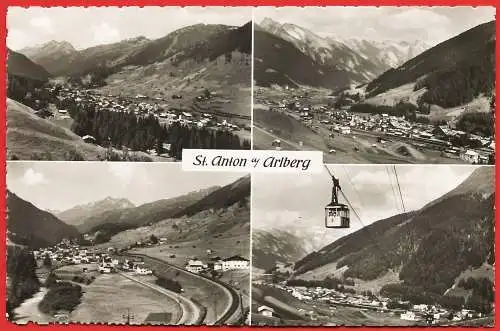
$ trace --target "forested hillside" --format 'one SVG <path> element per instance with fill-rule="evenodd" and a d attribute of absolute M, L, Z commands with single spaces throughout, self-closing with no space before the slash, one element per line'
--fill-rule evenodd
<path fill-rule="evenodd" d="M 389 70 L 370 83 L 367 88 L 368 96 L 374 96 L 405 84 L 415 82 L 415 90 L 427 88 L 419 101 L 438 105 L 445 108 L 457 106 L 471 101 L 481 94 L 490 96 L 494 89 L 495 73 L 495 22 L 493 21 L 475 27 L 428 50 L 417 56 L 396 69 Z"/>

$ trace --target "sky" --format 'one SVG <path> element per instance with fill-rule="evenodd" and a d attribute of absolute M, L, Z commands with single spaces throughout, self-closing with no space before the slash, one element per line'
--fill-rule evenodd
<path fill-rule="evenodd" d="M 351 227 L 347 229 L 327 229 L 324 225 L 324 207 L 331 201 L 331 178 L 325 169 L 322 173 L 299 176 L 295 174 L 269 174 L 257 173 L 252 175 L 252 226 L 257 229 L 269 230 L 274 229 L 288 230 L 304 238 L 316 249 L 341 237 L 356 231 L 372 222 L 402 213 L 403 209 L 397 188 L 396 178 L 391 165 L 343 165 L 329 166 L 330 172 L 339 179 L 341 188 L 359 216 L 359 219 L 351 209 Z M 400 186 L 406 211 L 417 210 L 433 200 L 452 190 L 472 173 L 474 166 L 460 165 L 410 165 L 396 165 L 396 171 Z M 346 204 L 340 197 L 339 202 Z M 394 186 L 396 194 L 393 193 Z"/>
<path fill-rule="evenodd" d="M 448 39 L 482 23 L 494 20 L 495 16 L 495 7 L 356 7 L 342 7 L 284 7 L 280 8 L 266 7 L 260 7 L 255 10 L 254 19 L 259 24 L 266 16 L 281 23 L 292 23 L 308 29 L 319 35 L 324 36 L 338 37 L 342 39 L 365 39 L 373 41 L 398 40 L 412 42 L 417 40 L 433 45 Z"/>
<path fill-rule="evenodd" d="M 114 162 L 110 163 L 98 162 L 7 162 L 7 188 L 23 199 L 30 202 L 40 209 L 56 211 L 61 211 L 69 209 L 75 206 L 101 200 L 107 197 L 120 198 L 126 198 L 136 205 L 163 199 L 170 198 L 213 186 L 224 186 L 245 175 L 241 173 L 211 172 L 186 172 L 182 170 L 181 163 L 128 163 Z"/>
<path fill-rule="evenodd" d="M 88 8 L 70 7 L 31 7 L 27 8 L 17 7 L 9 7 L 7 15 L 7 46 L 14 50 L 19 50 L 25 47 L 38 45 L 53 40 L 70 42 L 77 50 L 101 44 L 111 43 L 126 39 L 142 36 L 152 39 L 162 37 L 175 30 L 183 27 L 199 23 L 241 26 L 252 19 L 251 7 L 143 7 L 92 7 Z"/>

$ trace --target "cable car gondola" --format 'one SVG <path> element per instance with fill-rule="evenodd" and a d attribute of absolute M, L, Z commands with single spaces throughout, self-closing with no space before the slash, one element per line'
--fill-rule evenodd
<path fill-rule="evenodd" d="M 325 226 L 328 228 L 350 228 L 350 211 L 348 206 L 344 204 L 338 203 L 338 192 L 340 189 L 339 180 L 332 175 L 333 186 L 332 191 L 332 197 L 331 201 L 325 208 Z"/>

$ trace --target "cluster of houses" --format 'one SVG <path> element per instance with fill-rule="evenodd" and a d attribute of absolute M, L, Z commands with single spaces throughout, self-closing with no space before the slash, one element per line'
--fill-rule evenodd
<path fill-rule="evenodd" d="M 58 263 L 61 264 L 82 264 L 99 263 L 104 259 L 109 257 L 108 253 L 82 247 L 66 239 L 65 239 L 54 246 L 40 249 L 32 251 L 37 260 L 42 260 L 49 258 L 52 264 Z"/>
<path fill-rule="evenodd" d="M 443 320 L 450 320 L 450 311 L 441 307 L 439 307 L 432 305 L 420 304 L 418 305 L 413 305 L 412 309 L 406 311 L 400 314 L 400 319 L 410 321 L 426 321 L 431 323 L 436 324 Z M 455 312 L 451 312 L 451 321 L 460 321 L 475 318 L 481 317 L 481 313 L 476 312 L 472 310 L 466 309 L 462 309 Z"/>
<path fill-rule="evenodd" d="M 230 270 L 248 270 L 250 267 L 250 262 L 249 260 L 237 255 L 226 258 L 214 257 L 205 262 L 199 259 L 195 258 L 188 261 L 185 267 L 186 270 L 193 273 L 199 273 L 211 271 L 217 271 L 224 272 Z"/>
<path fill-rule="evenodd" d="M 337 305 L 355 307 L 362 309 L 368 309 L 387 313 L 392 315 L 399 314 L 400 319 L 410 321 L 422 321 L 435 324 L 445 320 L 460 321 L 468 319 L 481 317 L 481 313 L 476 312 L 472 310 L 464 309 L 457 311 L 451 311 L 445 308 L 435 305 L 420 304 L 412 305 L 407 301 L 398 301 L 399 305 L 412 306 L 408 310 L 392 309 L 388 306 L 391 299 L 378 296 L 349 293 L 342 293 L 332 289 L 317 287 L 288 286 L 280 284 L 273 284 L 265 283 L 269 286 L 273 286 L 289 293 L 300 301 L 322 302 L 331 305 Z M 259 313 L 267 317 L 273 316 L 274 310 L 266 306 L 259 307 Z"/>
<path fill-rule="evenodd" d="M 153 271 L 145 267 L 143 262 L 139 260 L 124 259 L 113 257 L 115 250 L 111 247 L 104 251 L 92 248 L 92 249 L 81 247 L 64 238 L 59 244 L 52 247 L 43 248 L 33 251 L 34 256 L 38 261 L 42 262 L 49 257 L 52 265 L 68 265 L 91 264 L 98 265 L 98 271 L 101 273 L 112 273 L 119 269 L 126 271 L 131 271 L 138 275 L 151 275 Z"/>
<path fill-rule="evenodd" d="M 218 122 L 214 115 L 207 113 L 190 112 L 186 110 L 178 109 L 171 107 L 165 99 L 159 97 L 151 98 L 141 94 L 132 97 L 116 96 L 111 94 L 107 95 L 102 95 L 92 90 L 83 89 L 74 87 L 65 87 L 60 90 L 57 97 L 60 100 L 68 99 L 73 100 L 78 104 L 92 104 L 98 106 L 98 110 L 106 110 L 114 112 L 132 112 L 139 117 L 146 117 L 153 116 L 158 119 L 161 124 L 170 125 L 177 123 L 188 126 L 195 126 L 201 128 L 205 127 L 213 129 L 228 130 L 240 130 L 238 126 L 225 120 Z M 58 109 L 60 117 L 69 117 L 67 109 Z M 173 94 L 172 99 L 178 99 L 183 97 Z M 52 87 L 48 90 L 53 93 L 56 89 Z"/>
<path fill-rule="evenodd" d="M 412 144 L 416 147 L 441 150 L 451 158 L 459 158 L 466 162 L 474 164 L 486 164 L 490 162 L 490 158 L 495 152 L 494 137 L 483 137 L 454 129 L 447 125 L 435 126 L 431 124 L 411 122 L 404 118 L 387 114 L 355 114 L 348 111 L 349 107 L 344 107 L 335 111 L 331 106 L 324 104 L 311 105 L 303 101 L 304 97 L 296 96 L 290 99 L 284 99 L 278 102 L 266 101 L 271 110 L 285 112 L 295 117 L 309 127 L 318 128 L 314 123 L 314 119 L 318 120 L 320 124 L 326 126 L 330 131 L 345 135 L 351 134 L 353 129 L 380 133 L 391 139 L 402 140 Z M 454 146 L 453 142 L 465 137 L 476 147 L 465 148 L 460 146 Z"/>

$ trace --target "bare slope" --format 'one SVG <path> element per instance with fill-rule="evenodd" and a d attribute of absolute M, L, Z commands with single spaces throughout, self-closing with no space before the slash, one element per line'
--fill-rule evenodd
<path fill-rule="evenodd" d="M 36 158 L 34 155 L 50 154 L 53 160 L 63 160 L 68 159 L 68 155 L 72 153 L 77 153 L 87 160 L 98 160 L 98 156 L 103 150 L 102 148 L 92 145 L 84 143 L 80 137 L 70 131 L 34 114 L 34 110 L 11 99 L 7 99 L 7 158 L 17 157 L 18 159 L 25 160 Z"/>

